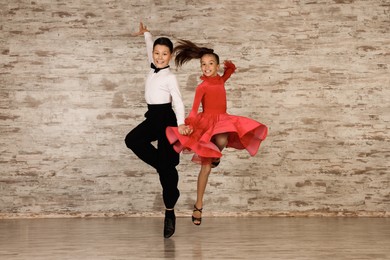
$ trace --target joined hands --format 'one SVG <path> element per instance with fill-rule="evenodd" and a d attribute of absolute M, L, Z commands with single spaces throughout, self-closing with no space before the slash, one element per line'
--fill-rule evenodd
<path fill-rule="evenodd" d="M 186 125 L 183 124 L 183 125 L 178 126 L 178 132 L 182 135 L 190 135 L 193 131 L 193 130 L 190 126 Z"/>

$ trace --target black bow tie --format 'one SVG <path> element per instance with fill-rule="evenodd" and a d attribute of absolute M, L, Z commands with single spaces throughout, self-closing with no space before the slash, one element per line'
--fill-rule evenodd
<path fill-rule="evenodd" d="M 154 73 L 158 73 L 160 70 L 164 69 L 169 68 L 169 65 L 163 68 L 157 68 L 152 62 L 151 64 L 151 68 L 154 69 Z"/>

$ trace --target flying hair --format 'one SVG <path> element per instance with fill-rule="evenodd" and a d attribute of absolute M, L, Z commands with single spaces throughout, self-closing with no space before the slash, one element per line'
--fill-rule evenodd
<path fill-rule="evenodd" d="M 219 63 L 219 58 L 217 54 L 215 54 L 213 49 L 202 47 L 197 46 L 196 44 L 190 41 L 180 39 L 182 40 L 179 40 L 174 49 L 173 52 L 175 55 L 175 66 L 180 67 L 185 63 L 193 59 L 200 59 L 203 55 L 208 54 L 214 55 L 217 60 L 218 65 Z"/>

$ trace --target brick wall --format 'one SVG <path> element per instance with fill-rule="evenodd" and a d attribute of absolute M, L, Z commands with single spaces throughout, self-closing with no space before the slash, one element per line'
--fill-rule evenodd
<path fill-rule="evenodd" d="M 222 60 L 231 59 L 239 69 L 227 83 L 229 113 L 253 118 L 269 126 L 269 135 L 256 156 L 251 158 L 245 151 L 225 150 L 222 162 L 210 177 L 205 198 L 205 215 L 291 215 L 390 216 L 390 152 L 389 148 L 390 94 L 390 1 L 384 0 L 284 1 L 280 0 L 220 1 L 216 4 L 209 1 L 103 1 L 49 0 L 21 1 L 0 4 L 0 217 L 159 215 L 162 209 L 161 190 L 156 173 L 138 159 L 125 146 L 123 140 L 126 134 L 141 121 L 146 110 L 143 93 L 145 75 L 148 71 L 143 37 L 130 37 L 131 32 L 138 30 L 138 23 L 141 18 L 155 36 L 168 36 L 175 42 L 181 37 L 214 48 Z M 190 162 L 191 155 L 182 155 L 179 168 L 181 196 L 177 206 L 179 214 L 189 214 L 195 199 L 196 180 L 199 167 Z M 198 61 L 192 61 L 176 72 L 188 113 L 200 74 Z"/>

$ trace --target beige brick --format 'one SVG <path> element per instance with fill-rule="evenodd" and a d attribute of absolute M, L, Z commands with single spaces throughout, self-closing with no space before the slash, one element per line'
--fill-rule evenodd
<path fill-rule="evenodd" d="M 45 1 L 0 2 L 0 217 L 156 215 L 163 209 L 158 175 L 127 149 L 123 141 L 126 133 L 143 120 L 146 107 L 143 97 L 144 81 L 148 68 L 143 37 L 130 37 L 141 18 L 155 36 L 169 36 L 174 42 L 183 38 L 214 48 L 222 60 L 231 59 L 239 68 L 227 84 L 229 113 L 253 118 L 269 126 L 269 135 L 256 156 L 251 158 L 245 151 L 225 150 L 222 162 L 210 177 L 205 197 L 205 215 L 288 215 L 389 216 L 390 204 L 389 140 L 390 96 L 389 58 L 390 52 L 390 9 L 388 2 L 381 0 L 359 1 L 254 1 L 149 1 Z M 189 214 L 195 199 L 196 180 L 199 167 L 191 162 L 189 155 L 182 155 L 179 168 L 181 197 L 177 206 L 179 214 Z M 199 61 L 192 61 L 176 72 L 181 88 L 187 112 L 191 107 L 195 87 L 199 82 Z"/>

